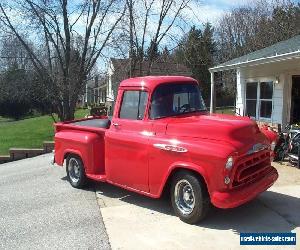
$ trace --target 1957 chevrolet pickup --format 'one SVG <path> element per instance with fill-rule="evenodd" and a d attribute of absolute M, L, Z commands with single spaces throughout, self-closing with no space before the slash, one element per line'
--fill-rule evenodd
<path fill-rule="evenodd" d="M 120 85 L 112 119 L 91 118 L 55 124 L 55 152 L 54 161 L 61 166 L 66 162 L 66 169 L 68 178 L 71 185 L 76 188 L 82 187 L 88 179 L 109 183 L 154 198 L 159 198 L 165 191 L 170 192 L 171 202 L 175 212 L 183 221 L 193 224 L 199 221 L 205 217 L 211 205 L 221 208 L 233 208 L 245 203 L 270 187 L 278 179 L 278 174 L 275 168 L 271 166 L 270 153 L 271 153 L 270 142 L 259 129 L 256 122 L 247 117 L 241 117 L 208 113 L 202 98 L 198 82 L 192 78 L 187 77 L 161 76 L 150 76 L 124 80 Z"/>

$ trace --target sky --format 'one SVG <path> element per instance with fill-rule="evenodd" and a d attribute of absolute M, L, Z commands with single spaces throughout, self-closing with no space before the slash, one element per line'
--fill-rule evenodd
<path fill-rule="evenodd" d="M 213 24 L 225 13 L 230 11 L 232 9 L 238 7 L 242 5 L 249 4 L 251 5 L 252 0 L 199 0 L 202 2 L 197 6 L 195 6 L 195 11 L 193 12 L 198 13 L 198 17 L 200 21 L 205 22 L 209 21 Z M 291 1 L 299 4 L 300 0 L 291 0 Z M 265 0 L 269 2 L 273 0 Z"/>
<path fill-rule="evenodd" d="M 194 17 L 200 20 L 198 21 L 205 22 L 210 22 L 214 24 L 221 16 L 227 12 L 228 12 L 233 8 L 237 7 L 241 5 L 246 4 L 250 1 L 247 0 L 202 0 L 200 4 L 194 5 L 193 8 L 194 14 L 198 17 Z"/>

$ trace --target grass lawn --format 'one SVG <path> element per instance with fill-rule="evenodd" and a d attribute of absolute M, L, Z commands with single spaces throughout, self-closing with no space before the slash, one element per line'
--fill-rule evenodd
<path fill-rule="evenodd" d="M 54 130 L 53 125 L 53 121 L 51 116 L 41 116 L 39 117 L 29 118 L 17 121 L 10 120 L 0 117 L 0 154 L 8 154 L 9 148 L 14 147 L 39 148 L 42 147 L 43 141 L 48 140 L 53 140 Z M 89 110 L 80 109 L 76 111 L 75 116 L 77 118 L 81 118 L 88 114 Z"/>
<path fill-rule="evenodd" d="M 234 108 L 233 107 L 231 108 L 226 108 L 218 109 L 217 108 L 216 113 L 223 114 L 227 114 L 234 115 L 235 113 L 234 112 Z"/>

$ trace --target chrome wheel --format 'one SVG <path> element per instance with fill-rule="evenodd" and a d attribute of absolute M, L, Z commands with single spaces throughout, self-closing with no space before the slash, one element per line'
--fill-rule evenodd
<path fill-rule="evenodd" d="M 177 207 L 180 211 L 182 214 L 187 215 L 191 214 L 193 212 L 195 205 L 195 197 L 194 192 L 192 186 L 187 180 L 183 179 L 183 180 L 178 181 L 175 186 L 174 193 L 175 202 Z"/>
<path fill-rule="evenodd" d="M 80 179 L 80 174 L 81 176 L 80 170 L 80 166 L 78 160 L 74 158 L 70 158 L 69 160 L 68 167 L 69 176 L 71 180 L 73 183 L 77 183 Z"/>

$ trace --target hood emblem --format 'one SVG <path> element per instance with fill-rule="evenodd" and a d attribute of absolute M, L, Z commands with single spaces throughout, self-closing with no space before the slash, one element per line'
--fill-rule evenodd
<path fill-rule="evenodd" d="M 154 147 L 162 150 L 176 152 L 180 153 L 184 153 L 188 151 L 186 148 L 175 145 L 165 144 L 153 144 Z"/>
<path fill-rule="evenodd" d="M 259 152 L 260 151 L 264 150 L 268 148 L 268 145 L 260 143 L 256 143 L 258 144 L 254 144 L 251 149 L 247 152 L 248 155 Z"/>

